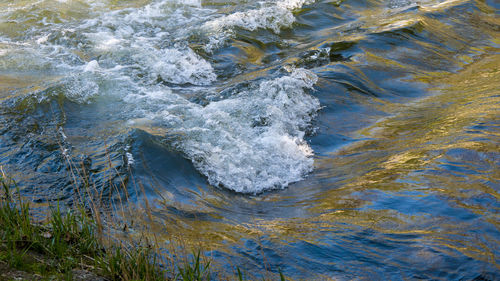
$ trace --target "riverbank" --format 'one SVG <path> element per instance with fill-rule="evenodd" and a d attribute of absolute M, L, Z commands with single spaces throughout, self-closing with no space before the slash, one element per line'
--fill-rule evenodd
<path fill-rule="evenodd" d="M 210 279 L 209 263 L 203 263 L 200 259 L 200 254 L 195 254 L 191 261 L 178 266 L 173 270 L 163 269 L 159 262 L 158 253 L 152 248 L 139 245 L 135 247 L 128 247 L 106 238 L 100 231 L 101 227 L 96 220 L 87 213 L 84 208 L 76 208 L 63 212 L 59 205 L 51 207 L 44 221 L 36 221 L 33 217 L 33 211 L 29 203 L 18 195 L 13 189 L 16 184 L 1 173 L 0 178 L 0 185 L 2 190 L 0 194 L 0 280 L 206 280 Z"/>

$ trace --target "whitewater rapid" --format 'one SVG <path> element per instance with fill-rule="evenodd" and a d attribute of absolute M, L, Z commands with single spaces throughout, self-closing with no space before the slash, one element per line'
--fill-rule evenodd
<path fill-rule="evenodd" d="M 210 184 L 227 188 L 238 192 L 255 193 L 270 189 L 282 188 L 305 177 L 313 168 L 313 151 L 305 139 L 307 131 L 312 131 L 311 122 L 320 108 L 319 101 L 311 94 L 317 78 L 313 72 L 299 68 L 278 69 L 266 79 L 250 80 L 246 87 L 234 87 L 219 97 L 215 86 L 222 83 L 210 60 L 191 48 L 189 39 L 195 34 L 203 46 L 205 52 L 211 53 L 227 44 L 235 28 L 250 30 L 268 29 L 275 33 L 292 25 L 295 20 L 293 11 L 313 2 L 306 0 L 263 1 L 256 3 L 243 3 L 243 11 L 220 13 L 213 9 L 203 7 L 201 1 L 154 1 L 142 7 L 125 7 L 106 11 L 107 2 L 103 1 L 43 1 L 9 10 L 3 16 L 4 20 L 16 20 L 18 24 L 30 19 L 17 17 L 17 10 L 33 8 L 33 13 L 40 13 L 40 28 L 33 30 L 20 30 L 17 40 L 6 37 L 0 38 L 0 69 L 18 72 L 39 71 L 52 78 L 44 90 L 29 93 L 39 102 L 61 94 L 72 101 L 85 104 L 113 100 L 119 103 L 108 105 L 122 107 L 125 123 L 134 128 L 138 120 L 147 120 L 168 130 L 167 143 L 190 159 L 199 172 L 206 176 Z M 67 12 L 73 5 L 84 6 L 88 13 L 87 17 L 76 14 L 67 19 L 52 20 L 35 9 L 35 5 L 57 6 L 59 10 Z M 190 100 L 185 93 L 191 91 L 207 100 L 202 104 Z M 21 36 L 22 31 L 30 36 Z"/>

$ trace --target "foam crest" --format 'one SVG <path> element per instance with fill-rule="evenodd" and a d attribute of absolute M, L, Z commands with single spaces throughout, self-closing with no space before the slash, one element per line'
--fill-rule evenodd
<path fill-rule="evenodd" d="M 93 97 L 98 96 L 99 92 L 99 86 L 95 79 L 93 75 L 88 72 L 78 75 L 70 76 L 62 81 L 64 91 L 67 98 L 73 101 L 80 103 L 89 103 Z"/>
<path fill-rule="evenodd" d="M 281 28 L 291 26 L 295 20 L 293 13 L 293 10 L 301 8 L 304 5 L 313 3 L 313 0 L 283 0 L 271 4 L 267 3 L 263 3 L 260 8 L 231 14 L 206 22 L 204 27 L 219 32 L 236 27 L 237 27 L 253 31 L 260 28 L 273 30 L 275 33 L 279 33 Z"/>
<path fill-rule="evenodd" d="M 258 193 L 266 190 L 283 188 L 292 183 L 300 180 L 313 169 L 313 151 L 304 139 L 306 130 L 310 128 L 311 122 L 320 108 L 319 100 L 307 93 L 317 80 L 316 75 L 308 70 L 296 69 L 288 75 L 254 85 L 247 90 L 235 93 L 230 98 L 212 102 L 205 106 L 190 102 L 167 88 L 158 87 L 141 89 L 128 95 L 124 100 L 143 115 L 136 115 L 138 121 L 130 121 L 132 126 L 136 122 L 139 127 L 144 119 L 150 120 L 158 126 L 165 127 L 173 137 L 169 137 L 169 142 L 186 155 L 200 172 L 206 176 L 212 185 L 221 186 L 238 192 L 249 193 Z"/>
<path fill-rule="evenodd" d="M 270 189 L 282 188 L 293 182 L 301 180 L 313 167 L 312 150 L 304 139 L 305 131 L 321 105 L 315 97 L 307 94 L 306 90 L 312 88 L 317 78 L 312 72 L 297 68 L 290 75 L 261 83 L 257 88 L 239 93 L 231 98 L 211 103 L 204 107 L 194 105 L 186 112 L 182 122 L 174 131 L 181 136 L 175 145 L 191 159 L 198 170 L 207 176 L 210 183 L 214 185 L 220 185 L 238 192 L 255 193 Z M 171 111 L 166 117 L 171 119 Z"/>
<path fill-rule="evenodd" d="M 199 1 L 191 1 L 185 6 L 175 7 L 176 2 L 162 1 L 150 4 L 140 9 L 126 9 L 105 13 L 97 19 L 88 20 L 84 25 L 89 32 L 84 33 L 93 44 L 95 52 L 102 55 L 106 65 L 114 66 L 118 64 L 131 68 L 140 69 L 140 73 L 135 73 L 135 77 L 140 76 L 147 83 L 154 83 L 160 78 L 165 82 L 179 84 L 208 85 L 217 78 L 211 65 L 189 48 L 185 42 L 176 42 L 172 40 L 177 26 L 183 26 L 192 19 L 185 14 L 185 9 L 193 9 L 198 10 Z M 125 75 L 134 75 L 129 72 Z"/>
<path fill-rule="evenodd" d="M 176 84 L 183 84 L 188 83 L 196 85 L 207 85 L 216 80 L 216 76 L 212 67 L 209 63 L 200 57 L 189 48 L 187 47 L 183 50 L 172 48 L 158 50 L 156 49 L 142 49 L 140 53 L 136 53 L 133 57 L 139 64 L 143 66 L 152 78 L 160 76 L 163 81 Z"/>
<path fill-rule="evenodd" d="M 92 17 L 72 25 L 55 25 L 35 35 L 35 40 L 25 42 L 26 46 L 12 47 L 7 41 L 1 48 L 5 69 L 17 64 L 15 51 L 20 52 L 19 58 L 27 58 L 26 52 L 37 59 L 32 61 L 43 71 L 54 71 L 59 78 L 45 95 L 63 94 L 70 100 L 81 103 L 88 103 L 92 101 L 118 103 L 120 108 L 114 111 L 126 120 L 146 120 L 172 134 L 168 141 L 194 163 L 195 167 L 206 176 L 211 184 L 223 186 L 236 192 L 255 193 L 270 189 L 286 187 L 290 183 L 300 180 L 313 169 L 313 151 L 304 139 L 314 117 L 320 106 L 318 100 L 307 93 L 318 79 L 312 72 L 299 68 L 284 76 L 252 84 L 244 90 L 236 90 L 227 98 L 209 103 L 204 106 L 190 101 L 182 94 L 189 92 L 200 91 L 200 95 L 211 95 L 215 90 L 210 86 L 218 79 L 210 63 L 191 49 L 187 38 L 191 31 L 199 31 L 199 25 L 193 27 L 193 22 L 206 22 L 213 12 L 202 7 L 199 1 L 156 1 L 141 8 L 126 8 L 98 13 L 92 13 Z M 277 32 L 284 26 L 290 26 L 295 20 L 292 11 L 311 1 L 307 0 L 284 0 L 276 2 L 265 2 L 257 9 L 238 12 L 208 23 L 222 28 L 238 26 L 249 29 L 269 28 Z M 212 38 L 223 38 L 229 34 L 222 31 Z M 34 69 L 30 64 L 19 69 Z M 127 155 L 129 164 L 133 165 L 133 159 Z"/>

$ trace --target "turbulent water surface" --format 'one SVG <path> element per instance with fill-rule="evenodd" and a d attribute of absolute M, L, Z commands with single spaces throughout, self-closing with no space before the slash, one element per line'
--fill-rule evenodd
<path fill-rule="evenodd" d="M 344 0 L 332 1 L 296 0 L 234 1 L 129 0 L 0 0 L 0 166 L 17 180 L 23 192 L 38 202 L 64 201 L 71 205 L 77 195 L 69 163 L 76 163 L 72 169 L 85 170 L 104 200 L 113 200 L 113 187 L 125 182 L 125 192 L 131 202 L 147 202 L 153 211 L 143 218 L 157 226 L 149 231 L 158 239 L 180 235 L 187 243 L 202 244 L 223 269 L 239 265 L 247 272 L 283 271 L 290 278 L 311 280 L 336 279 L 394 279 L 495 280 L 500 276 L 500 3 L 494 0 Z"/>

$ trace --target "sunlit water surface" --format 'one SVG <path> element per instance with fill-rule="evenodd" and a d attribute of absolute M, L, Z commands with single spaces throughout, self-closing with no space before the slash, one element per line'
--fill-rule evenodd
<path fill-rule="evenodd" d="M 317 1 L 312 0 L 220 1 L 173 1 L 57 0 L 21 1 L 0 0 L 0 165 L 18 181 L 23 193 L 42 203 L 58 201 L 74 204 L 77 191 L 67 162 L 76 163 L 74 169 L 87 171 L 103 200 L 116 200 L 115 192 L 127 196 L 130 203 L 147 204 L 153 211 L 136 210 L 135 229 L 148 223 L 151 236 L 160 241 L 180 236 L 186 244 L 201 245 L 220 267 L 231 272 L 235 265 L 252 274 L 281 271 L 291 278 L 309 280 L 391 279 L 494 280 L 500 278 L 500 3 L 494 0 L 443 0 Z M 128 188 L 113 191 L 122 181 Z"/>

